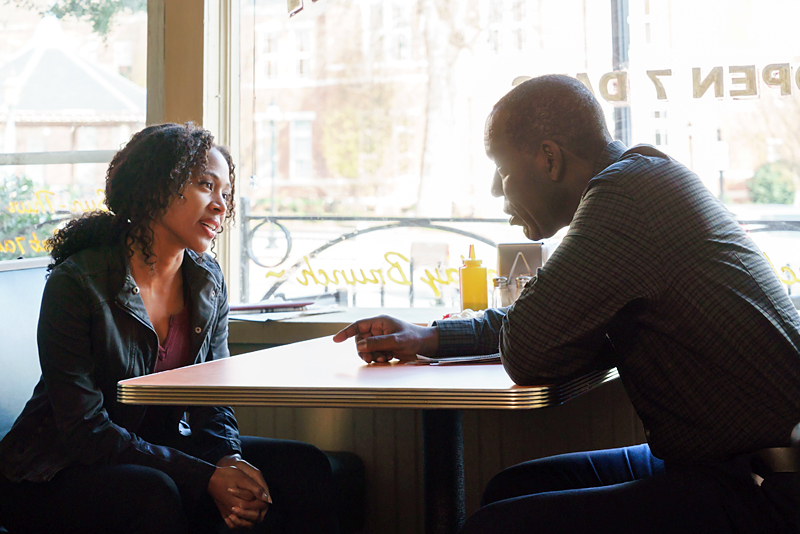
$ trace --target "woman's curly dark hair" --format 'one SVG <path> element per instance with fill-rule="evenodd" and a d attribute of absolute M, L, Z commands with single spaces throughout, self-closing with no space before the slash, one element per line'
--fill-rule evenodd
<path fill-rule="evenodd" d="M 75 253 L 88 248 L 126 242 L 131 257 L 137 249 L 144 255 L 146 263 L 154 264 L 152 224 L 163 216 L 173 199 L 177 197 L 191 177 L 205 172 L 209 150 L 215 147 L 227 162 L 230 173 L 231 193 L 227 203 L 226 220 L 234 217 L 234 193 L 235 175 L 233 162 L 228 149 L 213 144 L 214 137 L 210 132 L 190 123 L 183 125 L 168 123 L 147 127 L 135 134 L 127 144 L 113 157 L 106 174 L 105 203 L 110 211 L 94 211 L 72 220 L 47 241 L 53 260 L 51 269 Z"/>

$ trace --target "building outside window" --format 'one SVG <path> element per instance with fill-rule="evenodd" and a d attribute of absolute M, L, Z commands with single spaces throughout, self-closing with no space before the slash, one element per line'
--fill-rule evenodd
<path fill-rule="evenodd" d="M 653 0 L 616 3 L 628 9 L 622 28 L 612 29 L 612 4 L 580 0 L 525 2 L 519 0 L 450 2 L 447 10 L 429 0 L 362 1 L 321 0 L 289 20 L 280 0 L 259 0 L 240 4 L 241 99 L 239 170 L 243 228 L 273 218 L 246 240 L 240 254 L 247 282 L 233 300 L 256 300 L 263 297 L 345 294 L 350 306 L 452 305 L 459 299 L 452 274 L 471 243 L 490 268 L 495 263 L 495 243 L 526 241 L 518 230 L 505 224 L 501 201 L 488 195 L 493 168 L 483 152 L 483 121 L 491 106 L 517 82 L 540 74 L 558 72 L 575 76 L 589 86 L 604 107 L 611 132 L 618 136 L 621 116 L 633 143 L 651 143 L 692 168 L 709 188 L 743 221 L 767 254 L 788 291 L 794 290 L 799 266 L 793 232 L 762 232 L 758 221 L 799 219 L 800 141 L 793 126 L 800 116 L 799 56 L 791 22 L 800 14 L 800 4 L 790 0 L 742 0 L 735 9 L 722 0 Z M 36 11 L 10 5 L 0 7 L 0 177 L 3 181 L 0 232 L 3 258 L 45 254 L 15 241 L 33 242 L 31 224 L 40 238 L 61 220 L 102 204 L 101 190 L 107 160 L 145 122 L 146 13 L 120 11 L 108 35 L 98 36 L 86 20 L 41 18 Z M 411 256 L 427 243 L 446 243 L 444 258 L 425 266 Z M 622 61 L 614 61 L 614 40 L 625 42 Z"/>
<path fill-rule="evenodd" d="M 305 10 L 288 20 L 282 2 L 242 2 L 242 80 L 247 80 L 258 58 L 247 57 L 247 45 L 260 28 L 278 25 L 294 37 L 294 61 L 303 53 L 315 70 L 296 67 L 305 84 L 287 80 L 268 87 L 242 86 L 241 169 L 247 176 L 253 153 L 266 154 L 272 138 L 252 123 L 274 100 L 283 114 L 277 125 L 277 212 L 268 212 L 269 187 L 257 186 L 240 190 L 253 208 L 251 227 L 270 216 L 292 236 L 289 256 L 274 238 L 277 227 L 267 223 L 247 242 L 256 261 L 245 259 L 249 287 L 238 298 L 250 301 L 282 294 L 287 298 L 344 293 L 350 306 L 452 306 L 459 301 L 453 273 L 471 243 L 490 268 L 496 266 L 495 242 L 526 242 L 519 229 L 506 225 L 501 201 L 488 194 L 494 166 L 484 155 L 482 124 L 492 105 L 516 83 L 533 76 L 554 72 L 570 74 L 588 85 L 603 105 L 612 135 L 622 136 L 614 117 L 623 117 L 632 144 L 651 143 L 688 166 L 747 226 L 775 266 L 789 292 L 795 288 L 791 272 L 800 274 L 800 249 L 786 244 L 791 232 L 761 232 L 753 221 L 800 218 L 800 139 L 792 126 L 800 116 L 799 48 L 791 23 L 800 13 L 800 4 L 790 0 L 743 0 L 734 8 L 723 0 L 653 0 L 615 3 L 628 9 L 622 27 L 613 29 L 612 3 L 582 0 L 421 2 L 325 0 L 306 4 Z M 412 265 L 412 253 L 426 243 L 447 243 L 440 261 Z M 624 43 L 622 60 L 614 58 L 614 39 Z M 413 225 L 409 221 L 440 220 L 437 228 Z M 299 119 L 297 113 L 312 113 L 312 120 Z M 383 231 L 395 221 L 406 225 Z M 557 246 L 558 235 L 546 245 Z"/>
<path fill-rule="evenodd" d="M 145 123 L 147 18 L 144 9 L 134 12 L 124 9 L 116 13 L 106 33 L 95 32 L 90 21 L 68 14 L 62 19 L 39 14 L 48 7 L 39 2 L 11 2 L 0 7 L 0 260 L 47 255 L 41 244 L 60 223 L 85 211 L 104 207 L 102 193 L 107 165 L 116 150 Z"/>

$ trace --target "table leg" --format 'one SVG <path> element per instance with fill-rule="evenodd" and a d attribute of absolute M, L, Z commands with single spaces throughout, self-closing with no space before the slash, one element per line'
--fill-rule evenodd
<path fill-rule="evenodd" d="M 424 409 L 422 413 L 423 425 L 423 464 L 425 511 L 425 534 L 456 534 L 463 524 L 465 519 L 465 499 L 463 447 L 462 412 L 457 409 Z"/>

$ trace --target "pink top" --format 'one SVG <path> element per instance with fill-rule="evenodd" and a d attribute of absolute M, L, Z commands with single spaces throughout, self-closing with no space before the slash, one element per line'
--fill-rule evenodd
<path fill-rule="evenodd" d="M 154 372 L 158 372 L 183 367 L 192 363 L 190 351 L 189 314 L 189 306 L 184 306 L 180 313 L 170 316 L 168 332 L 163 345 L 159 344 L 158 356 Z"/>

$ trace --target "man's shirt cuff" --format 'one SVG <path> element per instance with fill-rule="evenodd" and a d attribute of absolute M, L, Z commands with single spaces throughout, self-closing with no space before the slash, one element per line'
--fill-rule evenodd
<path fill-rule="evenodd" d="M 475 321 L 472 319 L 459 319 L 457 320 L 446 320 L 436 321 L 432 324 L 438 328 L 439 341 L 436 356 L 441 357 L 476 354 L 476 338 Z"/>

